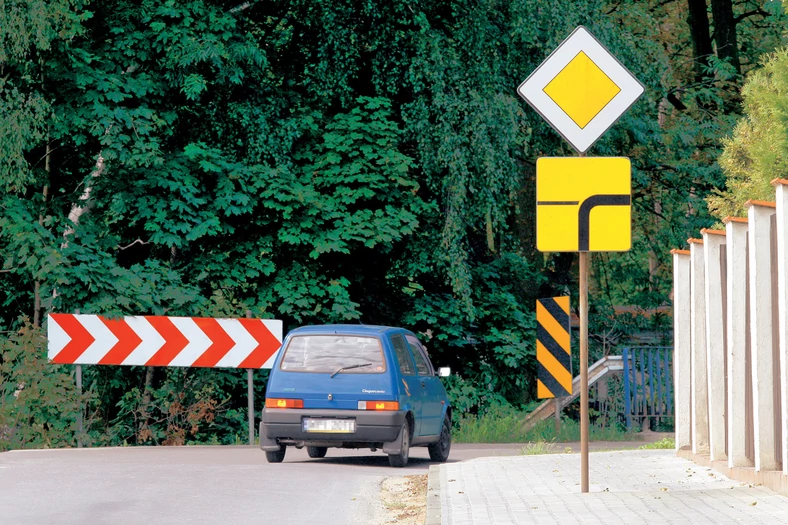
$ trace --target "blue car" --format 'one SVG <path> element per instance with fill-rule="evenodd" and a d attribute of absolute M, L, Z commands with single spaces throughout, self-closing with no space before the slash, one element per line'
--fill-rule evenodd
<path fill-rule="evenodd" d="M 322 325 L 297 328 L 288 334 L 270 373 L 260 428 L 260 445 L 270 463 L 282 463 L 288 446 L 306 447 L 311 458 L 323 458 L 330 447 L 382 449 L 393 467 L 404 467 L 408 462 L 410 446 L 427 446 L 431 460 L 442 462 L 447 460 L 451 446 L 451 405 L 439 376 L 449 376 L 449 369 L 435 370 L 423 346 L 412 332 L 401 328 L 361 325 Z"/>

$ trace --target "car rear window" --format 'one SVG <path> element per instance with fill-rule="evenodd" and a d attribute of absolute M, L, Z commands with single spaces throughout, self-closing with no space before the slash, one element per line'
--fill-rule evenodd
<path fill-rule="evenodd" d="M 368 366 L 361 366 L 344 370 L 340 373 L 380 373 L 386 370 L 381 344 L 378 338 L 347 335 L 305 335 L 292 337 L 288 344 L 279 369 L 290 372 L 333 373 L 343 367 L 368 364 Z"/>

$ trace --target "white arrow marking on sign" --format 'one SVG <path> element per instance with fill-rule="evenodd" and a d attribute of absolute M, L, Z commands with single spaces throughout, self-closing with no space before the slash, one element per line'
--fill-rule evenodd
<path fill-rule="evenodd" d="M 237 367 L 251 352 L 257 345 L 256 341 L 242 325 L 237 319 L 217 319 L 218 323 L 225 331 L 236 343 L 219 361 L 215 366 L 218 367 Z"/>
<path fill-rule="evenodd" d="M 264 364 L 262 368 L 271 369 L 278 354 L 281 349 L 281 345 L 283 337 L 283 322 L 280 320 L 262 320 L 270 332 L 280 343 L 280 348 L 272 354 Z"/>
<path fill-rule="evenodd" d="M 109 351 L 118 342 L 118 338 L 110 331 L 97 315 L 84 315 L 75 315 L 75 317 L 89 333 L 93 336 L 95 340 L 76 361 L 76 363 L 98 363 Z"/>
<path fill-rule="evenodd" d="M 213 343 L 204 333 L 191 318 L 175 317 L 170 317 L 171 321 L 189 341 L 186 347 L 176 356 L 173 359 L 168 366 L 181 366 L 188 367 L 192 365 Z"/>
<path fill-rule="evenodd" d="M 50 316 L 48 319 L 48 359 L 51 360 L 59 354 L 71 339 L 61 327 Z"/>
<path fill-rule="evenodd" d="M 137 347 L 123 362 L 123 364 L 143 365 L 165 344 L 165 340 L 145 318 L 140 316 L 133 317 L 125 317 L 126 324 L 140 337 L 141 342 Z"/>

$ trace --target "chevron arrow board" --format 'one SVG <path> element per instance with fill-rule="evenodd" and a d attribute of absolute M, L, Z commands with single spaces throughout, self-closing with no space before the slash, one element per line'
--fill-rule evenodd
<path fill-rule="evenodd" d="M 241 368 L 257 369 L 271 367 L 282 342 L 283 325 L 281 320 L 197 318 L 190 317 L 134 316 L 112 319 L 96 315 L 50 314 L 48 318 L 48 358 L 51 363 L 62 364 L 134 365 L 147 366 Z"/>

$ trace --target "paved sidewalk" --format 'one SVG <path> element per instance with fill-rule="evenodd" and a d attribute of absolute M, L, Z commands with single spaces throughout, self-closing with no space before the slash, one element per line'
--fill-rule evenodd
<path fill-rule="evenodd" d="M 769 525 L 788 523 L 788 499 L 761 486 L 752 486 L 733 481 L 709 469 L 677 456 L 669 449 L 590 453 L 590 494 L 580 494 L 580 458 L 578 454 L 552 454 L 532 456 L 482 458 L 430 467 L 426 525 L 507 524 L 668 524 L 729 524 L 740 523 Z"/>

